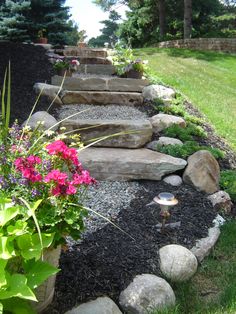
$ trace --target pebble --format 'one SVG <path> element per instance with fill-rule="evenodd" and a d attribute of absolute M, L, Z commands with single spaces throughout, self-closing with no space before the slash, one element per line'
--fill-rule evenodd
<path fill-rule="evenodd" d="M 121 119 L 128 120 L 138 120 L 147 119 L 147 114 L 131 106 L 104 105 L 94 105 L 81 104 L 77 105 L 65 105 L 57 111 L 57 117 L 59 121 L 69 116 L 78 112 L 77 119 L 97 119 L 106 120 L 104 119 L 113 120 Z M 83 112 L 83 110 L 87 110 Z"/>

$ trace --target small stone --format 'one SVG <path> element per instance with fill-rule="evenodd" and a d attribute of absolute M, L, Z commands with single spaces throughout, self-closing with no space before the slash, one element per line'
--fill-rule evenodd
<path fill-rule="evenodd" d="M 183 143 L 181 140 L 173 138 L 167 137 L 160 137 L 158 141 L 157 140 L 157 145 L 165 146 L 168 145 L 181 145 L 182 147 Z"/>
<path fill-rule="evenodd" d="M 149 149 L 155 151 L 157 151 L 157 142 L 159 141 L 155 140 L 150 142 L 145 146 L 148 150 Z"/>
<path fill-rule="evenodd" d="M 55 125 L 57 124 L 57 120 L 51 115 L 45 111 L 38 111 L 31 116 L 27 124 L 27 125 L 31 127 L 32 130 L 38 128 L 42 130 L 48 130 L 50 127 L 51 129 L 49 130 L 55 131 L 58 129 L 59 125 Z M 21 125 L 25 126 L 27 121 L 27 120 Z M 39 125 L 40 123 L 40 127 Z"/>
<path fill-rule="evenodd" d="M 173 125 L 178 125 L 181 127 L 186 127 L 186 123 L 184 119 L 180 117 L 172 116 L 174 115 L 162 114 L 158 114 L 150 118 L 150 121 L 153 127 L 153 129 L 154 133 L 158 133 L 167 128 Z"/>
<path fill-rule="evenodd" d="M 197 270 L 198 263 L 196 257 L 191 251 L 186 248 L 182 246 L 172 244 L 174 245 L 167 245 L 163 247 L 159 250 L 160 262 L 160 268 L 163 274 L 173 282 L 180 282 L 185 281 L 189 279 L 194 275 Z"/>
<path fill-rule="evenodd" d="M 160 309 L 171 306 L 175 305 L 175 296 L 173 291 L 170 285 L 163 279 L 154 275 L 150 274 L 143 274 L 135 277 L 132 282 L 125 290 L 121 292 L 119 299 L 120 304 L 123 310 L 128 313 L 133 314 L 145 314 L 149 311 L 156 309 Z"/>
<path fill-rule="evenodd" d="M 177 175 L 172 175 L 165 177 L 163 180 L 164 182 L 173 186 L 180 186 L 183 182 L 181 177 Z"/>
<path fill-rule="evenodd" d="M 209 196 L 208 197 L 208 198 L 211 202 L 213 206 L 216 210 L 222 210 L 227 213 L 230 213 L 233 203 L 232 205 L 231 199 L 228 193 L 224 191 L 219 191 Z"/>
<path fill-rule="evenodd" d="M 157 85 L 150 85 L 143 88 L 143 96 L 145 99 L 152 100 L 161 100 L 165 105 L 169 105 L 175 97 L 175 91 L 172 89 L 161 85 L 155 84 Z"/>
<path fill-rule="evenodd" d="M 66 312 L 65 314 L 122 314 L 118 307 L 110 298 L 106 297 L 100 297 L 95 300 L 84 303 L 75 308 L 71 310 Z"/>
<path fill-rule="evenodd" d="M 183 175 L 183 180 L 185 183 L 193 185 L 197 190 L 205 192 L 210 194 L 215 192 L 219 189 L 219 185 L 220 169 L 219 165 L 215 158 L 214 158 L 210 152 L 204 150 L 200 150 L 192 155 L 187 160 L 188 164 Z"/>

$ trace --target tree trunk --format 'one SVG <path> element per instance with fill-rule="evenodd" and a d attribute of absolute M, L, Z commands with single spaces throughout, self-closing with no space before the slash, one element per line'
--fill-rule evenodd
<path fill-rule="evenodd" d="M 184 0 L 184 39 L 187 39 L 191 38 L 192 26 L 192 0 Z"/>
<path fill-rule="evenodd" d="M 160 0 L 158 1 L 159 15 L 159 23 L 160 35 L 159 37 L 160 41 L 163 40 L 164 37 L 166 33 L 166 19 L 165 4 L 165 0 Z"/>

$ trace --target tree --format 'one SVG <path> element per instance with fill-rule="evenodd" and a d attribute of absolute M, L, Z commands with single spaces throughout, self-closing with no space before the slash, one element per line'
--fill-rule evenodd
<path fill-rule="evenodd" d="M 0 9 L 0 38 L 2 39 L 16 41 L 22 41 L 30 39 L 27 28 L 26 23 L 26 16 L 30 9 L 30 1 L 14 1 L 8 0 L 3 4 L 1 4 Z"/>
<path fill-rule="evenodd" d="M 117 40 L 118 38 L 116 33 L 119 27 L 118 23 L 117 22 L 121 17 L 116 11 L 112 10 L 109 15 L 109 20 L 105 20 L 100 23 L 104 24 L 104 28 L 103 28 L 100 30 L 102 34 L 96 38 L 91 38 L 89 42 L 89 45 L 95 47 L 100 47 L 104 46 L 105 43 L 107 43 L 111 46 L 113 46 Z"/>
<path fill-rule="evenodd" d="M 160 34 L 159 36 L 160 40 L 163 40 L 164 37 L 166 32 L 165 33 L 166 27 L 166 17 L 165 4 L 165 0 L 160 0 L 158 1 L 159 17 Z"/>
<path fill-rule="evenodd" d="M 188 39 L 191 38 L 192 30 L 192 0 L 184 0 L 184 39 Z"/>

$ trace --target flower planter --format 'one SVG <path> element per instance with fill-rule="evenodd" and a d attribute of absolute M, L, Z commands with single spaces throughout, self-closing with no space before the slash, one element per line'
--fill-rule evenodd
<path fill-rule="evenodd" d="M 52 302 L 54 294 L 55 289 L 55 285 L 56 275 L 52 275 L 54 276 L 49 277 L 43 284 L 36 289 L 36 296 L 38 300 L 38 303 L 34 302 L 32 302 L 32 304 L 37 313 L 40 313 L 47 308 L 48 305 Z M 58 246 L 56 249 L 52 248 L 47 249 L 44 251 L 43 262 L 47 262 L 56 267 L 58 267 L 59 263 L 59 260 L 61 252 L 61 246 Z"/>
<path fill-rule="evenodd" d="M 126 72 L 126 74 L 127 78 L 140 79 L 142 79 L 143 73 L 144 72 L 137 71 L 132 69 Z"/>
<path fill-rule="evenodd" d="M 79 42 L 78 45 L 79 48 L 86 48 L 87 46 L 88 45 L 84 42 Z"/>
<path fill-rule="evenodd" d="M 58 76 L 64 76 L 66 72 L 66 76 L 68 77 L 71 77 L 72 76 L 72 72 L 68 69 L 69 70 L 63 69 L 59 69 L 61 70 L 57 70 L 56 72 Z"/>
<path fill-rule="evenodd" d="M 48 39 L 45 37 L 41 37 L 37 39 L 37 43 L 43 44 L 47 44 L 48 43 Z"/>

